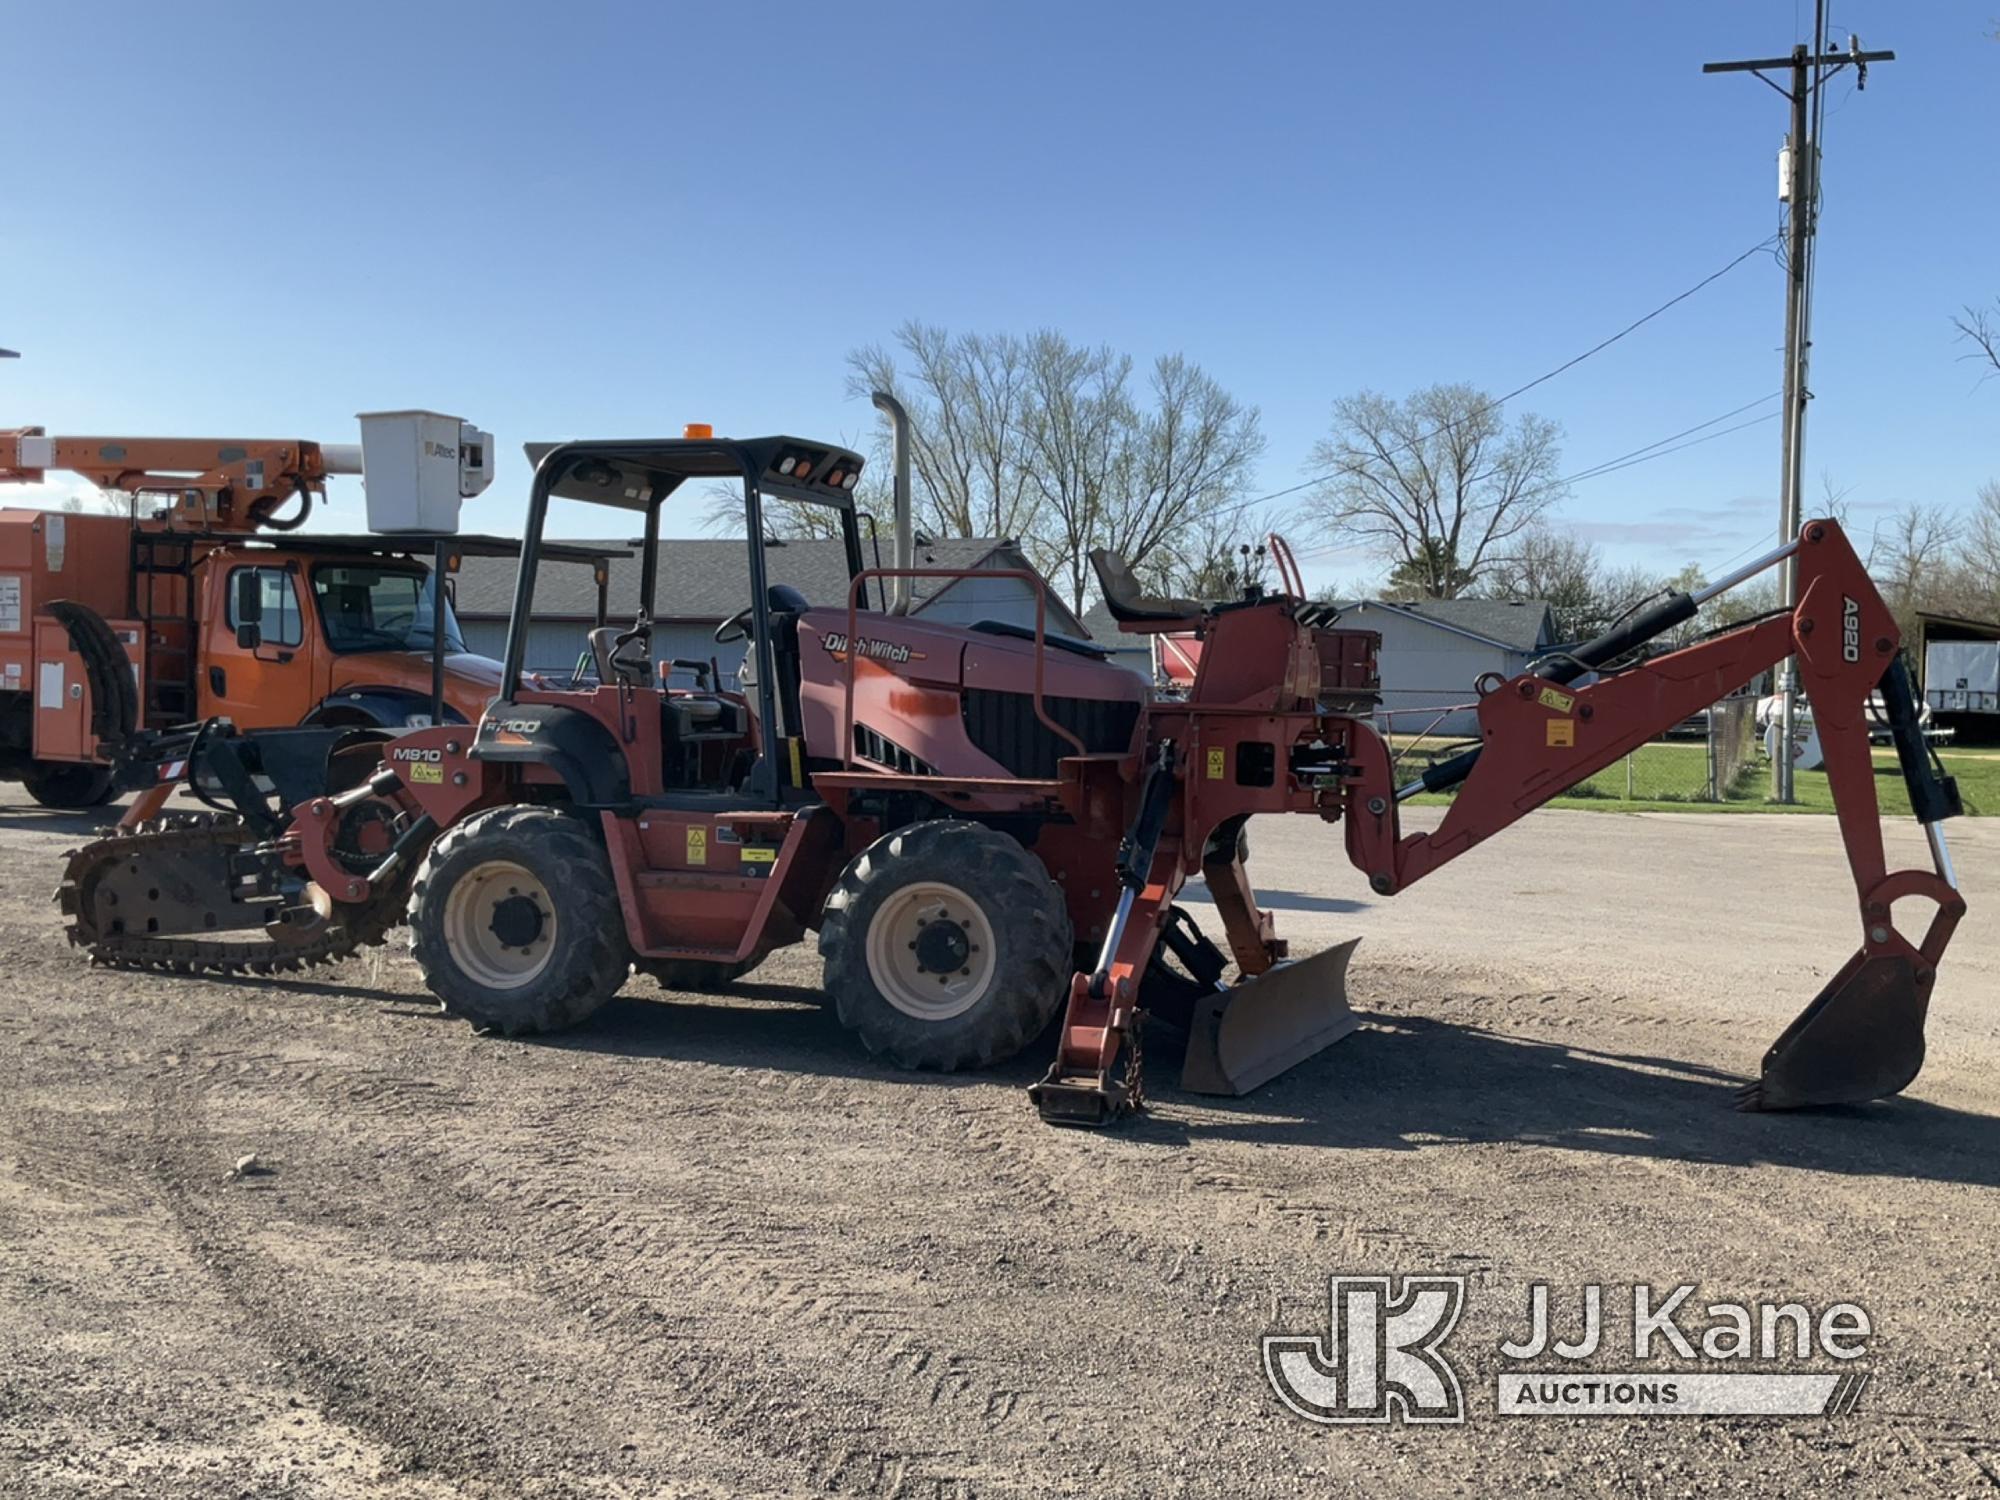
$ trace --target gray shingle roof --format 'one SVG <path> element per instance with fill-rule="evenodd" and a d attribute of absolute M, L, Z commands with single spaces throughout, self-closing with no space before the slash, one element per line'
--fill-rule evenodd
<path fill-rule="evenodd" d="M 1433 599 L 1392 603 L 1376 600 L 1339 604 L 1342 612 L 1355 612 L 1354 626 L 1366 629 L 1365 614 L 1368 610 L 1391 609 L 1525 653 L 1532 652 L 1555 642 L 1553 615 L 1546 601 L 1463 599 Z"/>
<path fill-rule="evenodd" d="M 664 621 L 718 622 L 740 611 L 750 599 L 747 549 L 741 538 L 664 539 L 659 543 L 658 618 Z M 796 588 L 816 605 L 838 605 L 847 598 L 848 579 L 843 545 L 833 540 L 792 540 L 766 547 L 769 580 Z M 461 618 L 505 618 L 511 610 L 516 569 L 513 559 L 466 557 L 457 576 L 455 606 Z M 595 587 L 590 570 L 580 565 L 546 562 L 537 570 L 536 615 L 546 619 L 592 619 L 595 613 Z M 640 547 L 632 538 L 585 541 L 576 545 L 628 549 L 633 555 L 611 561 L 609 600 L 612 619 L 628 618 L 639 593 Z M 917 566 L 971 569 L 1010 543 L 976 538 L 942 540 L 917 547 Z M 925 600 L 946 587 L 951 580 L 914 579 L 914 597 Z M 864 557 L 873 565 L 873 550 L 864 542 Z M 994 562 L 995 567 L 1017 565 L 1011 558 Z M 892 564 L 885 545 L 883 564 Z"/>
<path fill-rule="evenodd" d="M 1089 638 L 1104 644 L 1115 644 L 1122 633 L 1105 604 L 1100 600 L 1089 608 L 1080 619 Z"/>

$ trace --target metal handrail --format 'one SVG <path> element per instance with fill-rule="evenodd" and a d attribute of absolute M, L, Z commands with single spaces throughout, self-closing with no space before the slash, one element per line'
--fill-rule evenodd
<path fill-rule="evenodd" d="M 1070 744 L 1078 757 L 1088 753 L 1082 738 L 1052 718 L 1044 707 L 1046 586 L 1039 574 L 1027 569 L 872 568 L 859 571 L 850 581 L 846 633 L 844 699 L 842 731 L 843 769 L 854 770 L 854 738 L 855 644 L 858 625 L 858 599 L 869 579 L 881 578 L 910 580 L 919 577 L 961 579 L 970 578 L 1018 578 L 1029 584 L 1035 600 L 1035 666 L 1032 702 L 1036 716 L 1047 729 Z"/>

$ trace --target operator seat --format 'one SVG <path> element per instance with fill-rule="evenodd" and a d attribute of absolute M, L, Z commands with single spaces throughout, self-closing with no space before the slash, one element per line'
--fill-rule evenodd
<path fill-rule="evenodd" d="M 788 732 L 794 736 L 801 735 L 802 657 L 799 638 L 799 618 L 811 605 L 801 592 L 787 585 L 775 584 L 767 589 L 776 677 L 774 688 L 783 722 Z"/>
<path fill-rule="evenodd" d="M 589 631 L 587 639 L 601 685 L 618 685 L 644 687 L 651 685 L 651 623 L 643 619 L 628 629 L 612 626 L 602 626 Z"/>
<path fill-rule="evenodd" d="M 1089 557 L 1098 578 L 1108 612 L 1119 622 L 1195 621 L 1204 613 L 1204 606 L 1196 601 L 1180 598 L 1159 598 L 1146 595 L 1141 584 L 1123 558 L 1111 550 L 1100 548 L 1091 550 Z"/>

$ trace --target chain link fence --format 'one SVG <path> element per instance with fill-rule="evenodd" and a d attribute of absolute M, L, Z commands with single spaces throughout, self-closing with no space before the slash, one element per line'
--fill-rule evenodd
<path fill-rule="evenodd" d="M 1718 803 L 1755 799 L 1759 795 L 1757 773 L 1762 763 L 1756 724 L 1757 697 L 1748 694 L 1720 701 L 1559 795 L 1557 802 L 1572 798 L 1643 802 Z M 1400 755 L 1399 779 L 1406 779 L 1436 761 L 1450 758 L 1469 742 L 1407 744 Z"/>

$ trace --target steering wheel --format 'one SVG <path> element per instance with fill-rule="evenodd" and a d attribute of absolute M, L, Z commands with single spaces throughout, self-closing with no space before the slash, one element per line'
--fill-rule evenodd
<path fill-rule="evenodd" d="M 766 597 L 768 608 L 774 614 L 786 613 L 799 614 L 810 608 L 810 603 L 800 591 L 786 584 L 774 584 L 767 587 Z M 752 604 L 721 623 L 712 637 L 717 644 L 729 644 L 748 638 L 751 634 L 749 626 L 755 615 L 755 608 Z"/>
<path fill-rule="evenodd" d="M 750 634 L 749 625 L 755 614 L 755 605 L 746 607 L 720 624 L 713 633 L 713 639 L 716 644 L 732 644 L 738 641 L 748 639 Z"/>

